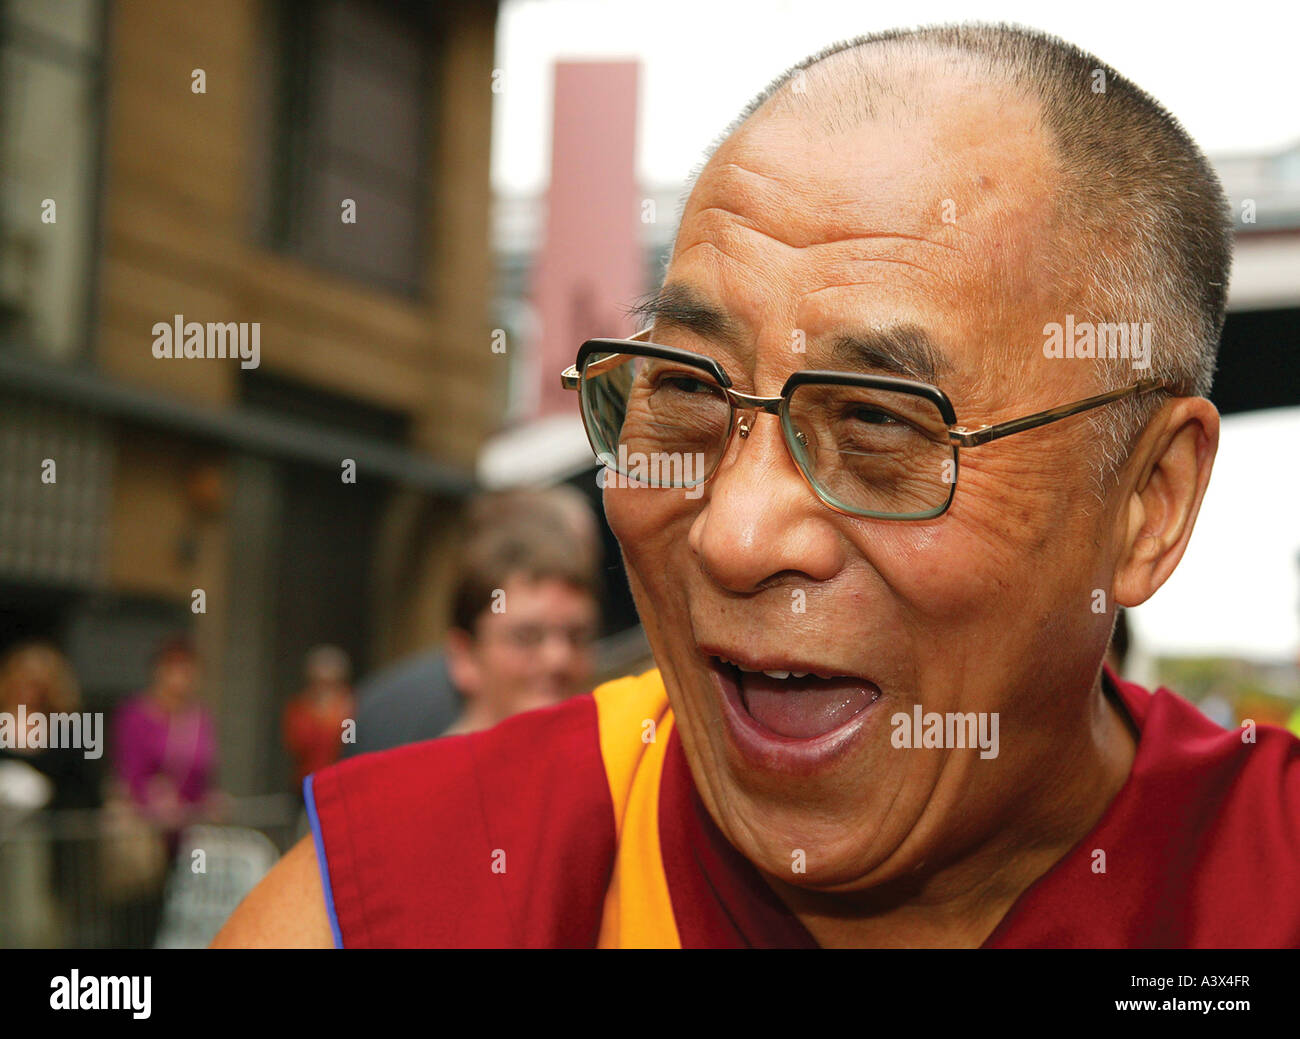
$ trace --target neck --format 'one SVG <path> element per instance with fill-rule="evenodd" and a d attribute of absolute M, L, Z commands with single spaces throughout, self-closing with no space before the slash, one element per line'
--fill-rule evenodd
<path fill-rule="evenodd" d="M 487 707 L 476 700 L 471 700 L 464 708 L 454 725 L 446 731 L 445 735 L 456 735 L 481 731 L 493 727 L 498 721 Z"/>
<path fill-rule="evenodd" d="M 1081 737 L 1074 747 L 1052 747 L 1023 771 L 1047 777 L 1017 797 L 1017 815 L 1009 823 L 998 819 L 994 829 L 953 859 L 858 892 L 828 894 L 796 887 L 780 880 L 767 880 L 823 947 L 980 947 L 989 937 L 1023 892 L 1067 854 L 1096 825 L 1127 779 L 1136 750 L 1136 738 L 1125 712 L 1104 693 L 1099 677 L 1076 724 Z"/>

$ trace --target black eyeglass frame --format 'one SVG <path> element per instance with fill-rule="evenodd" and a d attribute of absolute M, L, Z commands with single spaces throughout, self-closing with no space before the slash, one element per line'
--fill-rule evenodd
<path fill-rule="evenodd" d="M 746 423 L 736 424 L 737 412 L 751 411 L 772 414 L 781 421 L 786 446 L 798 470 L 816 497 L 834 511 L 857 517 L 893 520 L 919 520 L 935 518 L 948 510 L 955 494 L 959 469 L 959 448 L 975 447 L 1124 399 L 1171 389 L 1163 381 L 1154 378 L 1140 380 L 1128 386 L 996 424 L 970 429 L 957 423 L 955 409 L 944 391 L 930 384 L 898 377 L 825 370 L 800 370 L 789 375 L 778 397 L 759 397 L 734 390 L 729 376 L 717 361 L 705 355 L 642 340 L 652 329 L 645 329 L 626 339 L 596 338 L 583 343 L 572 366 L 561 373 L 562 388 L 580 392 L 582 418 L 589 443 L 599 459 L 603 449 L 597 444 L 586 396 L 581 387 L 592 354 L 649 356 L 674 361 L 706 372 L 718 385 L 731 405 L 729 428 L 719 456 L 712 469 L 691 487 L 708 481 L 726 456 L 737 427 L 746 439 L 751 427 Z M 952 448 L 953 472 L 946 501 L 920 513 L 900 514 L 850 509 L 828 499 L 828 493 L 818 487 L 792 448 L 791 438 L 801 436 L 789 421 L 789 399 L 794 388 L 811 383 L 822 385 L 848 385 L 910 394 L 927 400 L 937 407 L 945 424 L 943 432 Z"/>

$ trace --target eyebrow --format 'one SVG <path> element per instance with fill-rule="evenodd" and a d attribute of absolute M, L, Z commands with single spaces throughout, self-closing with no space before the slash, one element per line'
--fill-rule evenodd
<path fill-rule="evenodd" d="M 707 338 L 719 338 L 739 347 L 744 341 L 743 328 L 724 309 L 710 302 L 687 284 L 671 283 L 650 294 L 628 310 L 629 316 L 672 325 Z"/>
<path fill-rule="evenodd" d="M 932 383 L 942 374 L 951 372 L 952 367 L 923 328 L 913 323 L 900 323 L 840 333 L 830 339 L 827 367 L 850 371 L 877 372 Z M 666 323 L 705 338 L 720 339 L 739 349 L 746 348 L 744 329 L 726 310 L 710 301 L 690 286 L 682 283 L 671 283 L 650 294 L 628 310 L 628 315 L 657 323 Z"/>
<path fill-rule="evenodd" d="M 901 377 L 932 383 L 942 374 L 951 372 L 952 367 L 922 328 L 914 324 L 902 323 L 849 334 L 837 335 L 831 342 L 830 361 L 832 367 L 850 370 L 881 371 Z"/>

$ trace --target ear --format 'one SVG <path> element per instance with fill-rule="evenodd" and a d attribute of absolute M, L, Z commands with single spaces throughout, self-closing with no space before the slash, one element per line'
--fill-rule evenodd
<path fill-rule="evenodd" d="M 446 635 L 445 651 L 449 675 L 455 688 L 467 697 L 477 696 L 482 686 L 482 672 L 478 661 L 476 641 L 471 634 L 459 628 L 451 628 Z"/>
<path fill-rule="evenodd" d="M 1146 601 L 1160 588 L 1180 562 L 1192 532 L 1210 476 L 1219 441 L 1220 417 L 1213 405 L 1202 397 L 1172 399 L 1152 420 L 1130 458 L 1127 475 L 1120 478 L 1126 485 L 1126 499 L 1119 512 L 1121 541 L 1114 581 L 1115 603 L 1130 608 Z"/>

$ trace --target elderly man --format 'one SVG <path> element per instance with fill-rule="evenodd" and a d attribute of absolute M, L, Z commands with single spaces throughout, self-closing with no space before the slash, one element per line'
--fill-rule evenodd
<path fill-rule="evenodd" d="M 234 916 L 220 944 L 728 946 L 1283 946 L 1300 944 L 1300 742 L 1277 729 L 1224 731 L 1168 691 L 1144 692 L 1101 668 L 1116 610 L 1148 600 L 1182 558 L 1209 478 L 1220 426 L 1207 394 L 1223 317 L 1232 235 L 1225 201 L 1210 166 L 1171 115 L 1107 66 L 1061 41 L 1025 30 L 975 26 L 890 33 L 837 45 L 794 68 L 754 101 L 709 158 L 688 198 L 662 289 L 639 309 L 652 325 L 632 341 L 589 341 L 569 372 L 594 449 L 610 470 L 604 497 L 659 670 L 473 736 L 346 763 L 315 776 L 316 841 L 295 848 Z"/>

